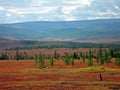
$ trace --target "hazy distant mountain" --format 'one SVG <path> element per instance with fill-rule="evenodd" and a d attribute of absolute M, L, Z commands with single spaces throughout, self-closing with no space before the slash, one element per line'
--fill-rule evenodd
<path fill-rule="evenodd" d="M 120 39 L 120 19 L 107 19 L 105 20 L 94 20 L 76 21 L 61 21 L 57 22 L 44 21 L 28 22 L 12 24 L 0 24 L 0 38 L 5 39 L 29 39 L 52 40 L 70 40 L 79 39 L 83 40 L 100 39 Z"/>

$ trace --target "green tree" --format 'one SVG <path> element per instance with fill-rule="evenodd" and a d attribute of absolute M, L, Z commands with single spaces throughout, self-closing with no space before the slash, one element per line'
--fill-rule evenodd
<path fill-rule="evenodd" d="M 88 67 L 92 67 L 93 66 L 92 57 L 92 53 L 90 48 L 89 52 L 88 65 Z"/>
<path fill-rule="evenodd" d="M 54 54 L 54 58 L 58 60 L 60 56 L 55 49 Z"/>
<path fill-rule="evenodd" d="M 53 56 L 50 56 L 50 65 L 54 66 L 52 65 L 54 65 L 54 61 Z"/>
<path fill-rule="evenodd" d="M 20 54 L 18 50 L 17 49 L 15 56 L 15 60 L 20 60 Z"/>
<path fill-rule="evenodd" d="M 115 64 L 120 67 L 120 58 L 116 58 L 115 60 Z"/>
<path fill-rule="evenodd" d="M 99 64 L 102 65 L 104 64 L 104 58 L 102 46 L 100 46 L 99 50 L 98 48 L 99 58 Z"/>
<path fill-rule="evenodd" d="M 35 55 L 34 60 L 36 65 L 37 64 L 38 64 L 40 69 L 47 67 L 45 65 L 45 61 L 44 54 L 43 56 L 40 52 L 39 55 Z"/>
<path fill-rule="evenodd" d="M 3 53 L 0 55 L 0 60 L 8 60 L 9 59 L 9 55 L 8 57 L 7 52 Z"/>
<path fill-rule="evenodd" d="M 79 59 L 81 59 L 83 55 L 82 56 L 82 52 L 80 52 Z"/>
<path fill-rule="evenodd" d="M 24 51 L 24 59 L 28 59 L 27 53 Z"/>
<path fill-rule="evenodd" d="M 66 65 L 69 65 L 70 61 L 70 56 L 67 54 L 65 54 L 65 56 L 64 61 Z"/>
<path fill-rule="evenodd" d="M 85 54 L 82 54 L 82 58 L 81 56 L 83 64 L 85 63 Z"/>
<path fill-rule="evenodd" d="M 34 57 L 35 65 L 37 65 L 38 61 L 38 55 L 36 53 Z"/>
<path fill-rule="evenodd" d="M 104 55 L 104 59 L 106 63 L 109 63 L 110 62 L 112 57 L 109 51 L 107 50 L 105 50 Z"/>
<path fill-rule="evenodd" d="M 73 53 L 73 59 L 78 59 L 78 53 L 74 52 Z"/>
<path fill-rule="evenodd" d="M 71 65 L 74 65 L 75 63 L 74 64 L 74 60 L 75 59 L 71 58 Z"/>
<path fill-rule="evenodd" d="M 96 62 L 99 63 L 100 58 L 100 54 L 98 53 L 97 52 L 96 58 Z"/>
<path fill-rule="evenodd" d="M 87 59 L 89 57 L 88 54 L 87 52 L 85 58 Z"/>
<path fill-rule="evenodd" d="M 43 56 L 40 52 L 39 57 L 38 63 L 39 65 L 40 70 L 41 69 L 46 67 L 45 64 L 45 59 L 44 54 Z"/>

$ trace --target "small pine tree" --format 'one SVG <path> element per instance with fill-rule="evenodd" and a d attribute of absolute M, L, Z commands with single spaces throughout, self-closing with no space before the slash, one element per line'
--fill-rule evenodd
<path fill-rule="evenodd" d="M 54 53 L 54 58 L 58 60 L 60 56 L 57 52 L 56 49 Z"/>
<path fill-rule="evenodd" d="M 65 64 L 68 65 L 69 65 L 70 61 L 70 56 L 67 54 L 66 53 L 64 60 Z"/>
<path fill-rule="evenodd" d="M 9 59 L 9 55 L 8 57 L 7 52 L 4 53 L 0 55 L 0 60 L 8 60 Z"/>
<path fill-rule="evenodd" d="M 17 49 L 15 56 L 15 60 L 20 60 L 20 55 L 18 50 Z"/>
<path fill-rule="evenodd" d="M 92 67 L 93 65 L 92 58 L 92 54 L 91 50 L 89 50 L 89 54 L 88 63 L 88 67 Z"/>
<path fill-rule="evenodd" d="M 71 65 L 74 65 L 75 63 L 74 64 L 74 60 L 75 59 L 71 58 Z"/>
<path fill-rule="evenodd" d="M 45 64 L 44 55 L 43 56 L 40 52 L 38 56 L 37 53 L 34 57 L 35 64 L 38 64 L 40 69 L 45 68 Z"/>
<path fill-rule="evenodd" d="M 44 55 L 43 56 L 40 52 L 39 56 L 39 60 L 38 61 L 39 67 L 40 69 L 45 68 L 45 64 Z"/>
<path fill-rule="evenodd" d="M 54 66 L 52 65 L 54 65 L 54 60 L 52 55 L 50 58 L 50 65 Z"/>
<path fill-rule="evenodd" d="M 115 60 L 115 64 L 120 67 L 120 58 L 116 58 Z"/>
<path fill-rule="evenodd" d="M 104 59 L 103 50 L 101 46 L 100 47 L 98 51 L 99 55 L 99 64 L 102 65 L 104 64 Z"/>
<path fill-rule="evenodd" d="M 73 54 L 73 59 L 78 59 L 78 55 L 75 51 Z"/>
<path fill-rule="evenodd" d="M 38 57 L 37 53 L 34 57 L 35 65 L 37 65 L 38 61 Z"/>
<path fill-rule="evenodd" d="M 96 62 L 99 63 L 100 57 L 99 53 L 97 53 L 96 58 Z"/>
<path fill-rule="evenodd" d="M 114 58 L 114 50 L 110 49 L 110 52 L 111 58 Z"/>
<path fill-rule="evenodd" d="M 92 58 L 89 57 L 88 63 L 88 67 L 92 67 L 93 65 Z"/>
<path fill-rule="evenodd" d="M 87 59 L 88 58 L 88 54 L 87 52 L 85 58 Z"/>
<path fill-rule="evenodd" d="M 108 55 L 106 50 L 105 49 L 104 55 L 104 59 L 107 64 L 108 62 Z"/>
<path fill-rule="evenodd" d="M 83 55 L 82 56 L 82 52 L 80 52 L 79 58 L 81 59 Z"/>
<path fill-rule="evenodd" d="M 85 62 L 85 54 L 82 54 L 82 59 L 84 65 Z"/>
<path fill-rule="evenodd" d="M 28 59 L 27 53 L 25 51 L 24 54 L 24 59 Z"/>

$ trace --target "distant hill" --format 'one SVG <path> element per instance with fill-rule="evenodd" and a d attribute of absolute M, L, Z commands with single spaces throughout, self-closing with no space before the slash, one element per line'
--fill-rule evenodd
<path fill-rule="evenodd" d="M 107 19 L 103 20 L 94 20 L 76 21 L 45 21 L 27 22 L 11 24 L 0 24 L 0 38 L 3 39 L 22 39 L 20 40 L 26 39 L 39 40 L 37 39 L 44 40 L 60 40 L 64 41 L 73 40 L 89 40 L 106 39 L 120 39 L 120 19 Z"/>

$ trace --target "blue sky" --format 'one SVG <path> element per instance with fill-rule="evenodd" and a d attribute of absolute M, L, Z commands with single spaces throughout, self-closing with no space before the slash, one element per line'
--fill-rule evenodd
<path fill-rule="evenodd" d="M 0 0 L 0 23 L 13 23 L 20 22 L 37 21 L 66 21 L 79 20 L 83 20 L 100 19 L 107 19 L 116 18 L 120 18 L 120 0 Z"/>

